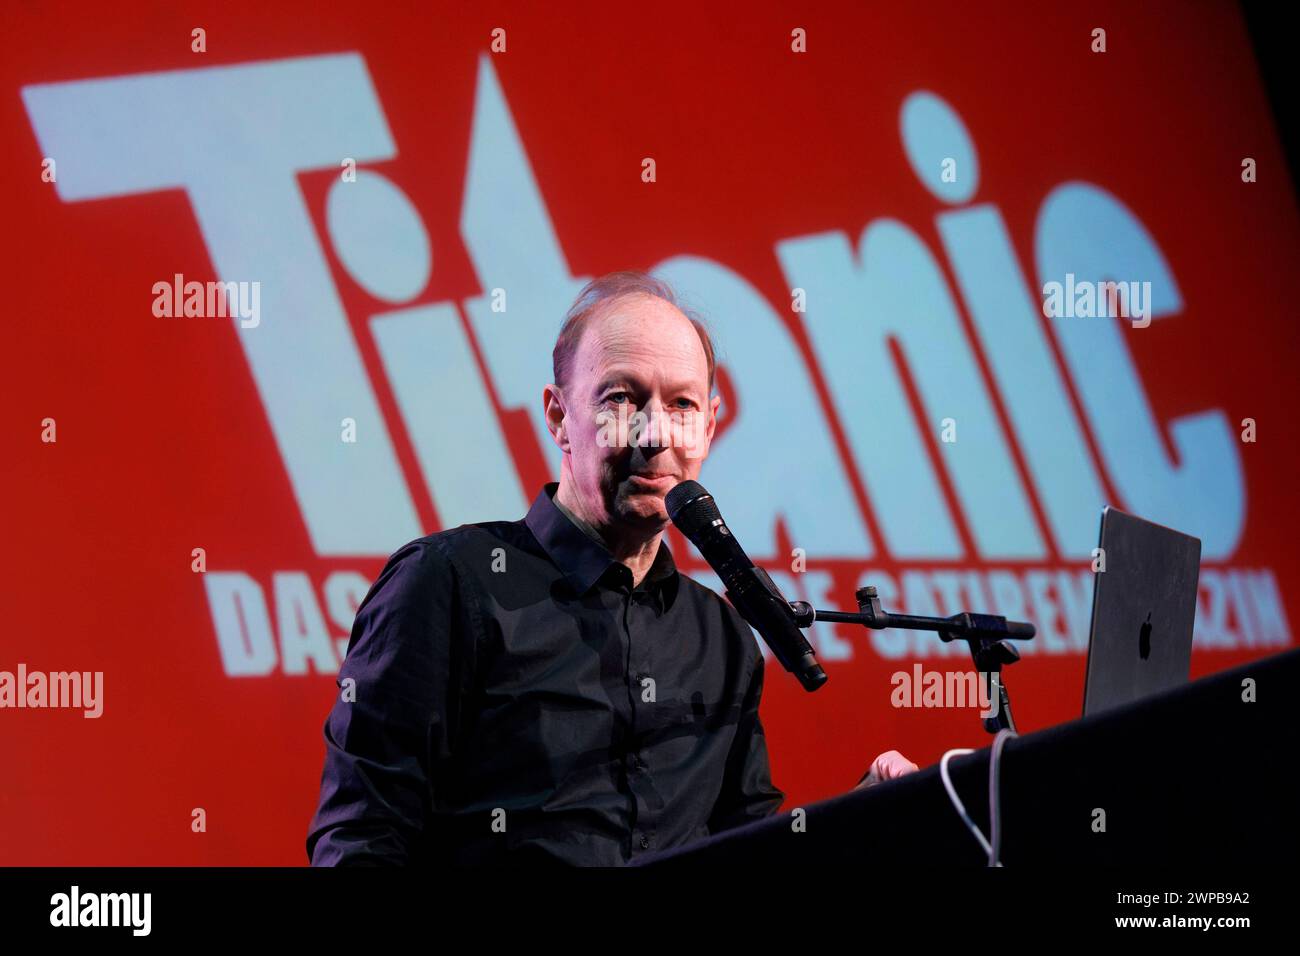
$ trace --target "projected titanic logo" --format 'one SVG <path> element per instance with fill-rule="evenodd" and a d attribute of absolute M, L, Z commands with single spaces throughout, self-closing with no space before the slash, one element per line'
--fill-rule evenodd
<path fill-rule="evenodd" d="M 677 255 L 653 267 L 704 309 L 723 345 L 731 400 L 727 427 L 708 459 L 706 479 L 752 554 L 765 557 L 784 591 L 826 607 L 832 577 L 823 570 L 784 574 L 786 539 L 810 557 L 860 564 L 889 605 L 928 615 L 971 606 L 1041 623 L 1034 653 L 1073 654 L 1083 651 L 1098 513 L 1106 502 L 1103 474 L 1130 511 L 1199 536 L 1209 564 L 1231 561 L 1247 520 L 1241 444 L 1224 410 L 1211 408 L 1168 421 L 1169 454 L 1125 337 L 1142 333 L 1114 319 L 1044 316 L 1036 290 L 1051 282 L 1149 282 L 1149 319 L 1175 322 L 1184 301 L 1156 239 L 1119 198 L 1092 182 L 1062 182 L 1041 200 L 1033 230 L 1034 279 L 1025 275 L 998 206 L 975 201 L 981 179 L 978 149 L 959 115 L 939 95 L 919 90 L 899 104 L 899 141 L 915 175 L 938 202 L 936 251 L 905 221 L 871 219 L 857 236 L 837 231 L 775 239 L 772 250 L 789 286 L 849 454 L 841 456 L 808 367 L 774 304 L 722 261 Z M 29 86 L 21 94 L 43 153 L 59 157 L 58 195 L 66 203 L 183 189 L 220 281 L 261 283 L 261 322 L 251 329 L 232 321 L 316 557 L 375 561 L 422 533 L 411 486 L 394 451 L 392 429 L 403 428 L 442 526 L 523 515 L 535 489 L 524 488 L 490 396 L 506 409 L 525 408 L 554 473 L 559 459 L 537 407 L 559 318 L 589 277 L 572 275 L 489 57 L 480 58 L 460 217 L 460 235 L 484 293 L 460 302 L 417 302 L 432 273 L 433 257 L 425 222 L 401 188 L 365 166 L 399 154 L 363 59 L 347 54 Z M 230 676 L 335 673 L 355 608 L 373 575 L 333 570 L 276 572 L 263 582 L 228 565 L 202 575 L 223 665 Z M 1272 571 L 1207 567 L 1197 636 L 1204 646 L 1287 645 L 1290 639 Z M 388 308 L 353 325 L 342 304 L 322 241 L 328 241 L 348 276 Z M 352 164 L 355 180 L 336 177 L 326 197 L 326 236 L 318 234 L 296 175 Z M 926 636 L 876 632 L 868 638 L 877 655 L 894 658 L 949 652 Z M 371 335 L 402 422 L 386 421 L 356 342 Z M 823 660 L 852 658 L 855 647 L 825 628 L 813 637 Z M 867 528 L 851 475 L 859 478 L 879 536 Z M 909 371 L 918 415 L 890 350 L 896 347 Z M 340 442 L 339 427 L 346 419 L 364 441 Z M 770 488 L 816 488 L 777 501 Z M 957 440 L 937 437 L 949 420 Z M 475 345 L 491 382 L 480 376 Z"/>

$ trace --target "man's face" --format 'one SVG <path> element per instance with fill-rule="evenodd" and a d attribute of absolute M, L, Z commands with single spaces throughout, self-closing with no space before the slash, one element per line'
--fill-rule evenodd
<path fill-rule="evenodd" d="M 719 398 L 709 398 L 707 360 L 697 330 L 677 308 L 655 297 L 639 296 L 608 303 L 587 327 L 571 363 L 567 383 L 561 391 L 549 385 L 544 395 L 548 424 L 562 450 L 583 519 L 595 525 L 653 529 L 668 521 L 663 498 L 680 481 L 697 478 L 714 432 Z"/>

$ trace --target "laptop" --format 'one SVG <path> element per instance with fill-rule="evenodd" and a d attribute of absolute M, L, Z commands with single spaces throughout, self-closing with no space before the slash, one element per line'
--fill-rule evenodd
<path fill-rule="evenodd" d="M 1201 540 L 1107 506 L 1102 512 L 1100 539 L 1105 568 L 1095 573 L 1090 637 L 1087 658 L 1083 714 L 1090 716 L 1184 684 L 1189 680 L 1199 573 Z"/>

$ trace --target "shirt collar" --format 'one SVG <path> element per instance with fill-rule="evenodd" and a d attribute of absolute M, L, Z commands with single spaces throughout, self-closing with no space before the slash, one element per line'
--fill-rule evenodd
<path fill-rule="evenodd" d="M 559 484 L 552 482 L 543 485 L 524 520 L 527 526 L 550 559 L 565 576 L 576 594 L 583 595 L 607 574 L 613 582 L 631 586 L 631 570 L 614 559 L 606 547 L 569 519 L 556 505 L 553 499 Z M 667 607 L 676 593 L 679 573 L 666 542 L 661 537 L 655 557 L 640 587 L 651 591 L 657 596 L 661 610 Z"/>

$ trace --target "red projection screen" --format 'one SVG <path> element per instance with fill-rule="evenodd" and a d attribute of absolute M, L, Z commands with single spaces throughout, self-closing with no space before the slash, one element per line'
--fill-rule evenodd
<path fill-rule="evenodd" d="M 239 0 L 197 14 L 162 5 L 11 5 L 2 46 L 0 121 L 9 147 L 5 191 L 5 605 L 0 671 L 102 672 L 101 713 L 36 707 L 0 710 L 0 864 L 300 864 L 320 779 L 323 725 L 355 609 L 389 554 L 414 537 L 470 521 L 519 518 L 558 463 L 541 438 L 541 395 L 560 318 L 585 280 L 624 267 L 665 275 L 710 322 L 718 343 L 723 424 L 702 476 L 749 552 L 793 598 L 851 611 L 855 587 L 876 584 L 888 608 L 924 615 L 984 610 L 1034 622 L 1040 634 L 1007 675 L 1022 732 L 1080 716 L 1098 516 L 1106 503 L 1197 535 L 1203 544 L 1193 677 L 1292 647 L 1296 585 L 1292 360 L 1298 340 L 1288 285 L 1298 253 L 1295 194 L 1241 13 L 1231 4 L 990 5 L 813 5 L 794 23 L 779 3 L 754 4 L 743 15 L 696 6 L 514 5 L 499 13 L 460 4 L 275 8 Z M 792 807 L 847 791 L 885 748 L 930 765 L 947 748 L 988 743 L 973 711 L 894 706 L 892 674 L 968 663 L 931 636 L 817 625 L 809 634 L 831 681 L 814 696 L 771 665 L 762 707 L 775 781 Z M 1131 282 L 1137 319 L 1044 315 L 1044 287 L 1058 281 L 1066 303 L 1089 281 Z M 438 323 L 445 346 L 430 367 L 405 337 L 413 319 Z M 186 315 L 192 288 L 218 281 L 234 315 Z M 457 448 L 437 438 L 449 413 L 472 416 L 481 440 Z M 707 567 L 674 530 L 668 539 L 682 567 L 716 587 Z M 936 149 L 966 173 L 951 182 L 922 173 Z M 806 30 L 807 55 L 790 55 L 793 27 Z M 510 310 L 493 311 L 495 289 L 510 290 Z M 362 441 L 337 441 L 350 420 Z"/>

